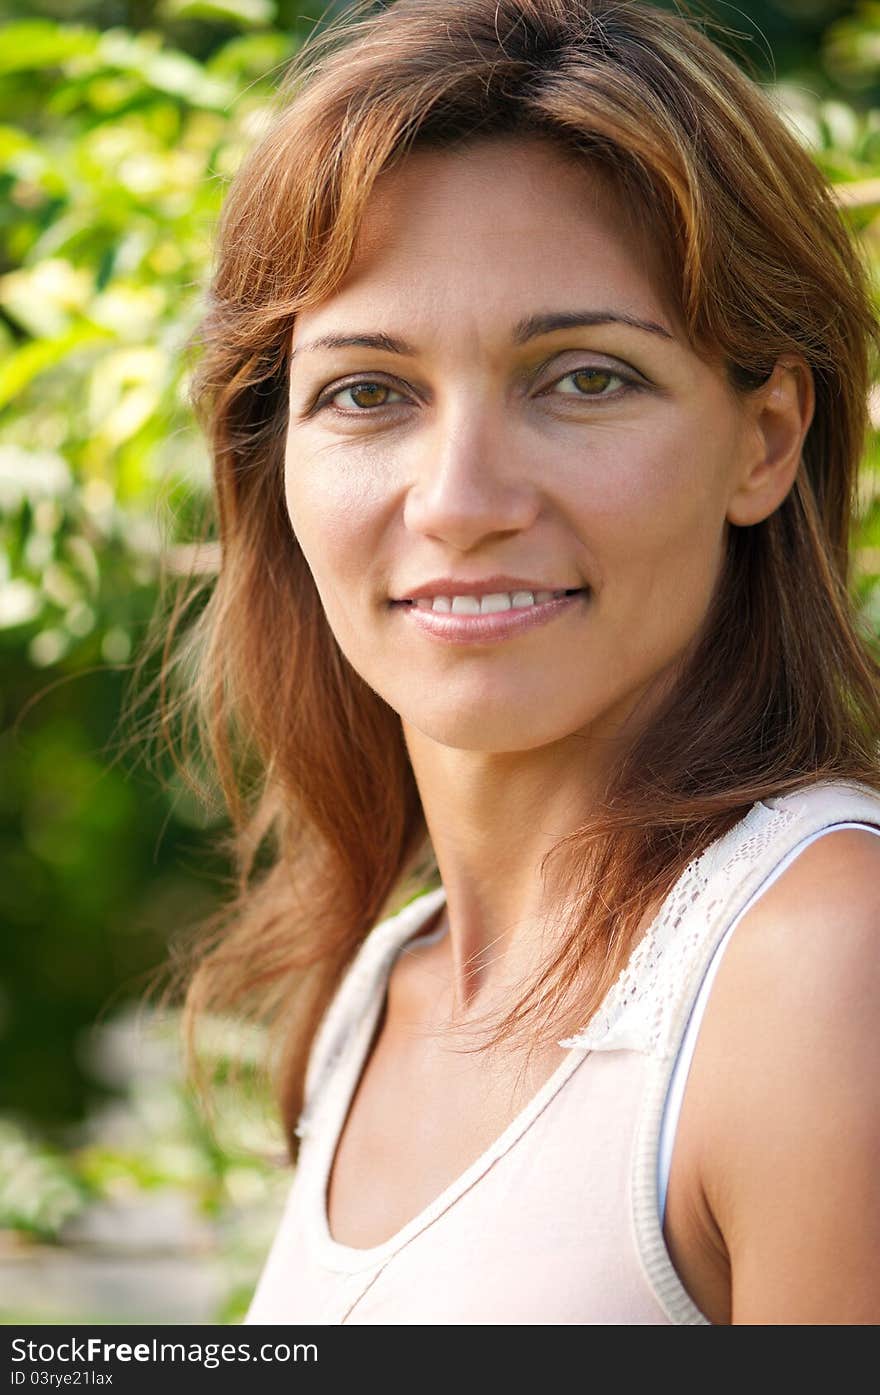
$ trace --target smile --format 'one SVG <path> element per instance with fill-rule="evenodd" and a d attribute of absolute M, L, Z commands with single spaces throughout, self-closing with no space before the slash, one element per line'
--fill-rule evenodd
<path fill-rule="evenodd" d="M 549 599 L 526 601 L 523 592 L 523 604 L 511 605 L 492 611 L 484 611 L 475 605 L 454 609 L 452 601 L 449 609 L 433 609 L 431 601 L 424 605 L 411 601 L 393 601 L 391 607 L 402 614 L 406 623 L 415 625 L 426 634 L 443 642 L 454 644 L 485 644 L 513 637 L 529 629 L 549 623 L 565 613 L 581 607 L 591 598 L 592 592 L 586 588 L 576 592 L 553 596 Z M 471 601 L 476 599 L 461 597 L 453 600 Z"/>

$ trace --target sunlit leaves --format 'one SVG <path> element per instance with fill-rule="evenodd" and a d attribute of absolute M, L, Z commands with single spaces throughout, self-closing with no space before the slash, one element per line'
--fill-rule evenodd
<path fill-rule="evenodd" d="M 157 524 L 160 501 L 170 493 L 202 492 L 208 479 L 204 449 L 186 402 L 183 351 L 197 314 L 223 189 L 250 141 L 293 43 L 278 31 L 241 33 L 216 49 L 206 64 L 172 47 L 158 35 L 32 21 L 6 26 L 0 70 L 0 188 L 8 194 L 0 220 L 0 478 L 7 515 L 1 529 L 6 566 L 0 592 L 0 626 L 23 627 L 31 660 L 43 667 L 71 654 L 88 634 L 103 634 L 103 652 L 119 656 L 130 651 L 123 587 L 109 614 L 100 585 L 80 596 L 77 583 L 61 586 L 55 534 L 77 539 L 104 568 L 110 534 L 137 569 L 141 581 L 156 573 L 159 551 L 174 540 L 174 514 L 164 515 L 170 537 Z M 57 518 L 53 529 L 38 528 L 29 497 L 47 477 L 48 461 L 55 462 Z M 272 15 L 233 4 L 215 6 L 216 15 L 239 13 L 243 27 Z M 106 490 L 113 506 L 101 527 L 92 507 L 97 491 Z"/>
<path fill-rule="evenodd" d="M 0 76 L 37 69 L 54 68 L 94 53 L 100 40 L 100 32 L 85 27 L 70 25 L 62 26 L 48 20 L 35 20 L 8 24 L 4 27 L 2 44 L 0 48 Z"/>

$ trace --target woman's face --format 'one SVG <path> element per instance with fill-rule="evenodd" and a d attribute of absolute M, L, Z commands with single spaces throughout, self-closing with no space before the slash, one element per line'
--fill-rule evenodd
<path fill-rule="evenodd" d="M 660 690 L 706 614 L 723 556 L 726 513 L 745 450 L 755 448 L 742 407 L 720 371 L 696 357 L 684 339 L 637 233 L 598 178 L 542 140 L 495 136 L 458 151 L 417 151 L 377 183 L 350 272 L 332 297 L 298 315 L 293 337 L 285 476 L 288 513 L 339 646 L 360 676 L 413 728 L 445 746 L 489 752 L 528 750 L 575 735 L 611 733 L 642 695 Z M 454 577 L 432 594 L 482 595 L 497 574 L 582 592 L 498 633 L 478 635 L 470 616 L 426 619 L 422 608 L 398 603 L 425 582 Z M 553 324 L 563 315 L 597 322 Z M 523 588 L 490 584 L 493 594 Z"/>

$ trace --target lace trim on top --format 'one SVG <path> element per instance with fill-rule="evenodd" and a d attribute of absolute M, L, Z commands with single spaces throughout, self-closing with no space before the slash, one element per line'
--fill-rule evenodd
<path fill-rule="evenodd" d="M 811 806 L 819 811 L 818 827 L 837 818 L 866 817 L 880 826 L 880 800 L 876 791 L 856 781 L 835 779 L 755 803 L 746 815 L 687 865 L 671 889 L 658 914 L 637 944 L 596 1012 L 583 1029 L 557 1043 L 565 1048 L 583 1050 L 632 1050 L 654 1055 L 677 1049 L 677 1040 L 666 1042 L 664 1032 L 675 1034 L 675 1009 L 702 949 L 724 907 L 732 902 L 751 870 L 761 865 L 778 837 L 800 820 L 812 826 Z M 304 1108 L 294 1131 L 302 1138 L 313 1128 L 326 1081 L 345 1051 L 353 1024 L 383 983 L 400 948 L 444 901 L 446 893 L 442 887 L 423 893 L 370 932 L 348 969 L 315 1037 L 306 1076 Z"/>
<path fill-rule="evenodd" d="M 688 864 L 672 888 L 655 919 L 643 935 L 598 1009 L 583 1030 L 558 1042 L 562 1047 L 595 1050 L 632 1050 L 653 1054 L 659 1049 L 666 1013 L 676 1002 L 697 948 L 713 922 L 713 913 L 725 903 L 732 889 L 742 882 L 744 870 L 765 855 L 781 829 L 797 820 L 796 811 L 781 802 L 773 808 L 759 800 L 742 819 Z"/>

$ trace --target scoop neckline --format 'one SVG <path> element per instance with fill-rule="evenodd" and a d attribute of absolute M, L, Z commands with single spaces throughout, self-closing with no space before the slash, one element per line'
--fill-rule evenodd
<path fill-rule="evenodd" d="M 385 1001 L 392 962 L 408 943 L 419 937 L 419 930 L 447 900 L 443 884 L 415 898 L 387 922 L 387 939 L 378 940 L 380 985 L 372 994 L 368 1011 L 363 1016 L 330 1085 L 320 1132 L 313 1139 L 308 1178 L 302 1179 L 309 1195 L 305 1198 L 306 1228 L 319 1261 L 335 1271 L 356 1272 L 381 1265 L 424 1230 L 474 1184 L 499 1157 L 517 1142 L 577 1067 L 593 1050 L 592 1044 L 570 1036 L 564 1043 L 568 1054 L 497 1139 L 418 1214 L 380 1244 L 362 1249 L 336 1240 L 330 1231 L 327 1202 L 330 1173 L 345 1123 Z M 629 954 L 619 976 L 610 987 L 597 1012 L 614 1003 L 627 968 L 642 941 L 654 931 L 675 893 L 687 867 L 669 890 L 653 919 Z M 693 862 L 712 855 L 733 830 L 718 836 Z M 739 828 L 767 804 L 758 799 L 734 827 Z M 445 935 L 447 928 L 444 924 L 420 940 L 426 944 Z M 305 1157 L 299 1165 L 305 1171 Z"/>
<path fill-rule="evenodd" d="M 421 937 L 418 931 L 447 900 L 443 885 L 413 899 L 387 923 L 375 944 L 379 953 L 380 990 L 372 992 L 369 1009 L 359 1021 L 336 1076 L 330 1080 L 322 1126 L 300 1159 L 299 1168 L 302 1173 L 305 1236 L 319 1262 L 327 1269 L 353 1274 L 380 1267 L 429 1226 L 488 1171 L 492 1164 L 518 1141 L 574 1071 L 595 1048 L 569 1039 L 566 1057 L 492 1144 L 416 1215 L 380 1244 L 362 1249 L 335 1240 L 329 1230 L 327 1196 L 330 1171 L 356 1089 L 365 1068 L 366 1058 L 386 996 L 388 978 L 395 958 L 413 939 L 425 944 L 441 939 L 449 930 L 445 924 Z M 752 818 L 774 812 L 788 797 L 778 796 L 755 801 L 745 815 L 703 850 L 701 857 L 711 856 Z M 655 928 L 680 882 L 678 878 L 638 943 Z M 630 959 L 639 945 L 632 946 Z M 615 983 L 606 998 L 614 994 Z"/>
<path fill-rule="evenodd" d="M 381 980 L 333 1078 L 320 1132 L 314 1137 L 308 1179 L 303 1179 L 309 1193 L 305 1201 L 306 1227 L 319 1260 L 328 1268 L 338 1271 L 355 1272 L 381 1265 L 428 1226 L 479 1180 L 494 1162 L 519 1140 L 577 1067 L 594 1049 L 591 1043 L 581 1044 L 575 1036 L 565 1039 L 567 1055 L 496 1140 L 418 1214 L 379 1245 L 363 1248 L 347 1245 L 333 1237 L 329 1226 L 327 1196 L 332 1165 L 357 1085 L 361 1079 L 379 1016 L 384 1006 L 392 963 L 409 942 L 419 937 L 419 930 L 446 901 L 446 888 L 442 885 L 415 898 L 387 922 L 387 939 L 377 942 Z M 628 966 L 642 942 L 656 929 L 688 868 L 684 869 L 667 893 L 652 920 L 631 950 L 619 975 L 606 994 L 597 1012 L 614 1002 Z M 712 855 L 734 833 L 732 829 L 720 835 L 687 866 Z M 766 801 L 756 800 L 734 827 L 739 830 L 762 809 L 768 813 Z M 443 924 L 419 940 L 423 945 L 442 938 L 449 927 Z M 305 1170 L 305 1157 L 299 1164 Z"/>
<path fill-rule="evenodd" d="M 331 1169 L 353 1099 L 366 1066 L 366 1059 L 385 1000 L 388 980 L 395 957 L 413 940 L 426 944 L 441 940 L 449 928 L 444 924 L 423 937 L 418 930 L 445 901 L 445 888 L 440 887 L 408 904 L 404 912 L 418 905 L 420 913 L 414 930 L 410 917 L 403 920 L 404 936 L 392 942 L 393 949 L 382 966 L 380 989 L 373 993 L 370 1007 L 358 1024 L 356 1036 L 333 1084 L 333 1099 L 328 1104 L 310 1163 L 311 1185 L 306 1207 L 315 1252 L 328 1268 L 352 1272 L 379 1266 L 423 1231 L 486 1173 L 493 1163 L 518 1141 L 584 1058 L 590 1054 L 587 1048 L 567 1048 L 566 1056 L 494 1141 L 461 1173 L 428 1204 L 386 1240 L 366 1248 L 349 1245 L 335 1239 L 330 1231 L 327 1202 Z"/>

